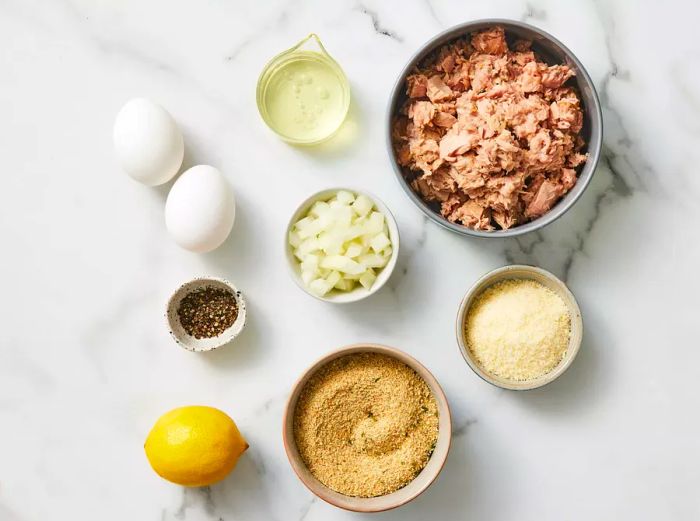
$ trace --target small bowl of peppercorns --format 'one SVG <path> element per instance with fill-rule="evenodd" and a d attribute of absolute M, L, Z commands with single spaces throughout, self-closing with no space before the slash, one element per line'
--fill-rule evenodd
<path fill-rule="evenodd" d="M 241 292 L 232 284 L 224 279 L 213 277 L 198 277 L 180 286 L 169 299 L 166 314 L 166 318 L 171 335 L 182 348 L 196 352 L 210 351 L 231 342 L 242 330 L 246 321 L 246 304 Z"/>

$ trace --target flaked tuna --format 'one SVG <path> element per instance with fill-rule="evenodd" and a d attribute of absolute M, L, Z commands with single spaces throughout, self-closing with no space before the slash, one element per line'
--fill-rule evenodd
<path fill-rule="evenodd" d="M 566 82 L 575 74 L 568 65 L 548 65 L 537 57 L 528 41 L 517 40 L 509 51 L 503 28 L 494 27 L 442 47 L 407 77 L 406 84 L 408 98 L 394 122 L 392 134 L 397 159 L 413 189 L 426 201 L 438 205 L 442 215 L 450 221 L 479 230 L 507 229 L 536 218 L 547 212 L 577 183 L 577 170 L 587 159 L 580 134 L 584 122 L 579 94 Z"/>

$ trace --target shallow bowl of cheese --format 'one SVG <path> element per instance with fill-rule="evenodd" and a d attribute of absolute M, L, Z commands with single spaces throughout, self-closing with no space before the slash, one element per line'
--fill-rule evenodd
<path fill-rule="evenodd" d="M 510 390 L 530 390 L 549 384 L 560 376 L 570 367 L 580 348 L 583 332 L 582 315 L 576 299 L 564 282 L 549 272 L 540 268 L 524 265 L 510 265 L 493 270 L 482 277 L 470 288 L 462 301 L 457 315 L 456 330 L 458 344 L 465 361 L 480 378 L 496 386 Z M 478 325 L 469 319 L 484 296 L 492 297 L 499 286 L 513 288 L 514 284 L 509 281 L 526 282 L 517 294 L 512 294 L 504 300 L 501 318 L 493 312 L 499 310 L 492 305 L 487 317 L 482 319 L 478 326 L 486 329 L 480 337 L 486 339 L 484 345 L 480 346 L 481 354 L 488 354 L 490 369 L 480 360 L 469 340 L 476 335 L 469 329 Z M 555 328 L 547 322 L 558 316 L 566 321 L 566 340 L 558 339 L 558 344 L 553 339 Z M 517 359 L 518 353 L 512 353 L 512 341 L 519 335 L 524 336 L 522 344 L 529 348 L 528 357 Z M 539 298 L 534 294 L 539 290 Z M 510 346 L 503 346 L 510 342 Z"/>
<path fill-rule="evenodd" d="M 349 303 L 364 299 L 375 293 L 387 282 L 397 262 L 400 241 L 398 226 L 391 212 L 383 202 L 369 193 L 349 188 L 332 188 L 315 193 L 300 204 L 291 217 L 285 235 L 285 253 L 292 278 L 303 291 L 320 300 L 333 303 Z"/>

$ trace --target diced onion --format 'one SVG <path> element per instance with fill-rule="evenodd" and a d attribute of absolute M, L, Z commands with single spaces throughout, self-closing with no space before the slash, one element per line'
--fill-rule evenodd
<path fill-rule="evenodd" d="M 314 203 L 307 214 L 293 225 L 288 237 L 289 244 L 300 263 L 301 277 L 308 289 L 316 295 L 323 296 L 332 290 L 351 291 L 360 285 L 369 290 L 377 279 L 377 272 L 388 264 L 393 250 L 389 232 L 384 215 L 376 209 L 371 199 L 364 195 L 342 190 L 328 200 Z"/>

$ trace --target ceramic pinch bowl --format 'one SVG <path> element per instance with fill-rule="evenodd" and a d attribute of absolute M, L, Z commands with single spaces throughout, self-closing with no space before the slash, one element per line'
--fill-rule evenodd
<path fill-rule="evenodd" d="M 170 334 L 180 347 L 193 352 L 202 352 L 214 350 L 227 344 L 237 337 L 244 328 L 246 321 L 246 303 L 241 292 L 231 283 L 225 279 L 213 277 L 198 277 L 183 284 L 173 293 L 168 302 L 166 313 L 166 321 Z M 238 309 L 238 314 L 233 324 L 219 335 L 214 337 L 197 339 L 186 332 L 180 322 L 177 311 L 183 298 L 193 291 L 209 287 L 218 288 L 227 290 L 233 293 Z"/>
<path fill-rule="evenodd" d="M 283 421 L 283 437 L 284 447 L 291 466 L 301 481 L 311 492 L 324 501 L 336 507 L 355 512 L 367 513 L 384 511 L 396 508 L 410 502 L 424 492 L 437 478 L 445 464 L 450 448 L 452 432 L 451 414 L 447 399 L 439 383 L 429 370 L 418 361 L 403 351 L 384 345 L 368 343 L 359 343 L 340 348 L 325 355 L 308 368 L 294 384 L 286 405 Z M 321 368 L 335 359 L 358 353 L 376 353 L 397 359 L 411 368 L 423 379 L 430 389 L 437 403 L 439 417 L 437 442 L 428 463 L 406 486 L 386 495 L 374 497 L 356 497 L 344 495 L 329 488 L 319 481 L 307 468 L 297 448 L 294 433 L 294 419 L 297 402 L 308 380 Z"/>
<path fill-rule="evenodd" d="M 287 226 L 284 237 L 284 245 L 287 262 L 292 278 L 299 288 L 316 299 L 326 302 L 338 304 L 355 302 L 367 298 L 380 290 L 389 279 L 397 263 L 400 244 L 399 230 L 395 218 L 389 209 L 380 199 L 368 192 L 345 187 L 339 187 L 320 191 L 310 196 L 299 205 L 292 215 Z M 309 290 L 302 279 L 300 262 L 294 255 L 293 248 L 289 243 L 289 235 L 296 222 L 308 213 L 313 204 L 319 201 L 327 201 L 340 191 L 347 191 L 357 195 L 365 195 L 374 203 L 376 210 L 384 215 L 392 247 L 392 253 L 388 264 L 377 273 L 377 278 L 368 290 L 359 285 L 351 291 L 345 292 L 334 290 L 323 296 L 316 295 Z"/>
<path fill-rule="evenodd" d="M 510 390 L 529 390 L 542 387 L 554 381 L 570 367 L 577 355 L 581 345 L 583 333 L 583 324 L 581 312 L 575 297 L 564 283 L 551 273 L 543 269 L 526 265 L 509 265 L 494 270 L 481 277 L 467 292 L 460 305 L 456 322 L 456 331 L 457 341 L 462 355 L 469 366 L 481 379 L 498 387 Z M 524 280 L 532 280 L 541 284 L 555 293 L 563 300 L 569 311 L 571 322 L 571 327 L 568 348 L 562 359 L 557 366 L 548 373 L 531 380 L 513 380 L 488 373 L 477 362 L 467 344 L 465 325 L 467 316 L 472 304 L 486 289 L 498 283 L 508 279 Z"/>

